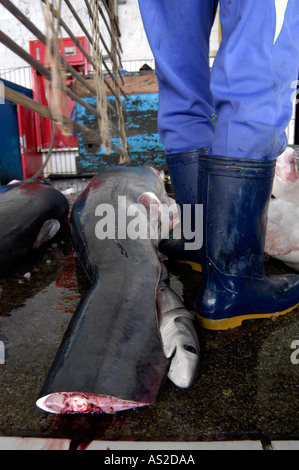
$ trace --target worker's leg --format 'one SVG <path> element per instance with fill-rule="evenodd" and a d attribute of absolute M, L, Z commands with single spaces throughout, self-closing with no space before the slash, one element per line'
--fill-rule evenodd
<path fill-rule="evenodd" d="M 181 208 L 187 204 L 191 206 L 191 218 L 193 219 L 194 209 L 197 199 L 197 184 L 198 162 L 199 155 L 206 153 L 206 149 L 211 143 L 214 131 L 212 117 L 214 110 L 213 101 L 210 88 L 209 43 L 211 29 L 214 21 L 218 0 L 139 0 L 140 8 L 148 39 L 155 58 L 157 76 L 159 84 L 159 108 L 158 121 L 160 137 L 165 147 L 167 164 L 176 201 Z M 192 263 L 199 263 L 198 253 L 194 251 L 185 251 L 185 239 L 175 240 L 163 240 L 160 246 L 160 251 L 166 254 L 169 258 Z"/>
<path fill-rule="evenodd" d="M 299 12 L 297 0 L 275 0 L 259 1 L 237 0 L 232 1 L 220 0 L 220 10 L 222 30 L 222 43 L 215 61 L 212 74 L 211 87 L 215 102 L 218 121 L 212 147 L 210 154 L 223 155 L 235 158 L 263 159 L 272 160 L 278 157 L 284 150 L 287 144 L 285 132 L 292 114 L 292 102 L 291 97 L 294 92 L 294 81 L 298 80 L 299 58 L 299 42 L 297 36 L 299 29 Z"/>
<path fill-rule="evenodd" d="M 209 146 L 211 142 L 214 130 L 212 116 L 214 109 L 212 97 L 210 92 L 209 41 L 211 29 L 214 21 L 218 0 L 139 0 L 140 8 L 147 36 L 156 61 L 156 71 L 159 83 L 159 97 L 160 103 L 158 120 L 160 137 L 165 147 L 166 155 L 193 150 Z"/>
<path fill-rule="evenodd" d="M 275 170 L 275 161 L 241 159 L 210 155 L 199 157 L 198 199 L 203 206 L 203 244 L 201 252 L 202 280 L 195 306 L 200 324 L 207 329 L 226 329 L 241 325 L 244 320 L 266 318 L 282 315 L 291 311 L 299 305 L 299 274 L 287 274 L 266 276 L 264 269 L 264 246 L 266 231 L 268 206 L 270 198 Z"/>
<path fill-rule="evenodd" d="M 292 113 L 292 82 L 297 81 L 299 61 L 299 43 L 295 33 L 299 31 L 299 13 L 297 0 L 269 0 L 264 2 L 255 0 L 220 0 L 223 41 L 215 63 L 212 79 L 212 89 L 217 107 L 218 121 L 210 155 L 199 158 L 198 203 L 203 204 L 203 246 L 201 251 L 202 267 L 202 281 L 195 305 L 200 323 L 206 328 L 225 329 L 240 325 L 243 320 L 276 316 L 287 313 L 299 305 L 299 275 L 266 276 L 264 269 L 264 248 L 267 220 L 267 214 L 275 171 L 275 159 L 287 147 L 285 132 Z"/>

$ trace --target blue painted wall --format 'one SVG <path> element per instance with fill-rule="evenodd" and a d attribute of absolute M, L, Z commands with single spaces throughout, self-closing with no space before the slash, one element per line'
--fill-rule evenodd
<path fill-rule="evenodd" d="M 128 152 L 131 166 L 137 166 L 149 165 L 161 169 L 166 169 L 164 153 L 164 147 L 159 137 L 157 121 L 157 117 L 159 102 L 158 93 L 149 94 L 128 95 L 128 100 L 122 98 L 123 103 L 127 113 L 125 118 L 127 139 L 130 147 Z M 119 157 L 113 150 L 110 155 L 106 155 L 101 147 L 88 142 L 85 136 L 78 136 L 79 156 L 77 160 L 77 168 L 79 173 L 92 173 L 108 167 L 117 165 L 119 161 Z M 91 114 L 82 106 L 76 103 L 76 116 L 77 122 L 87 127 L 98 130 L 98 124 L 95 116 Z M 111 139 L 111 142 L 119 148 L 121 148 L 120 139 L 116 137 Z M 96 107 L 96 100 L 93 96 L 92 98 L 84 98 L 85 101 Z M 113 105 L 115 102 L 115 97 L 108 97 L 108 99 Z"/>
<path fill-rule="evenodd" d="M 2 185 L 7 183 L 14 179 L 22 179 L 23 175 L 19 135 L 19 131 L 17 113 L 17 106 L 12 102 L 8 100 L 5 100 L 4 104 L 0 104 L 0 181 Z M 9 87 L 32 98 L 32 91 L 14 84 L 5 80 L 1 79 L 5 86 Z"/>

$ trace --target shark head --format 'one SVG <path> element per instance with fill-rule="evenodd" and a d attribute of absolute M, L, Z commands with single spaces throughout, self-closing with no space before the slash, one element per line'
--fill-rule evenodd
<path fill-rule="evenodd" d="M 194 328 L 189 318 L 185 317 L 178 317 L 175 322 L 176 335 L 173 342 L 175 345 L 175 350 L 171 362 L 168 374 L 168 378 L 177 386 L 181 388 L 189 388 L 193 382 L 198 370 L 199 360 L 199 344 L 197 338 L 193 333 Z"/>
<path fill-rule="evenodd" d="M 163 318 L 160 325 L 160 331 L 165 354 L 171 361 L 168 374 L 168 378 L 177 386 L 181 388 L 187 388 L 191 386 L 197 373 L 200 359 L 200 349 L 198 339 L 194 328 L 193 315 L 189 312 L 182 308 L 180 308 L 167 313 Z"/>

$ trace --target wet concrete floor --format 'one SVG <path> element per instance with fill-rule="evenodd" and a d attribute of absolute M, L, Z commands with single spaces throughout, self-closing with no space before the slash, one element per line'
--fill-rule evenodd
<path fill-rule="evenodd" d="M 299 440 L 298 401 L 299 391 L 298 370 L 298 354 L 292 347 L 294 341 L 299 340 L 299 309 L 283 317 L 243 323 L 242 327 L 222 332 L 215 332 L 198 329 L 202 355 L 200 371 L 192 387 L 187 390 L 179 389 L 167 379 L 162 387 L 158 401 L 154 406 L 127 411 L 112 415 L 73 415 L 59 416 L 45 413 L 37 408 L 35 403 L 66 328 L 82 296 L 89 289 L 89 282 L 73 251 L 69 230 L 65 231 L 0 279 L 0 340 L 5 348 L 5 364 L 0 364 L 0 436 L 15 436 L 61 438 L 70 439 L 74 448 L 94 440 L 131 441 L 179 441 L 186 442 L 242 440 L 261 440 L 266 446 L 273 440 Z M 168 263 L 172 287 L 184 301 L 187 308 L 191 309 L 201 280 L 201 274 L 193 271 L 187 266 Z M 62 190 L 75 187 L 75 194 L 68 196 L 71 205 L 76 197 L 87 184 L 87 180 L 75 179 L 71 181 L 56 181 L 51 183 Z M 276 260 L 267 259 L 265 264 L 267 273 L 290 272 L 289 268 Z M 30 278 L 24 277 L 29 272 Z"/>

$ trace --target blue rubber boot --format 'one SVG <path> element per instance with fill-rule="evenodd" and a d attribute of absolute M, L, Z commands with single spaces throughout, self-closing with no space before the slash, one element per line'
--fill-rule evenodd
<path fill-rule="evenodd" d="M 266 277 L 264 270 L 264 246 L 266 231 L 268 205 L 270 200 L 276 161 L 233 159 L 217 156 L 199 158 L 198 202 L 204 205 L 203 225 L 202 270 L 202 281 L 199 293 L 195 303 L 195 307 L 200 325 L 206 329 L 221 330 L 240 326 L 243 320 L 274 317 L 288 313 L 299 305 L 299 275 L 292 274 Z"/>
<path fill-rule="evenodd" d="M 184 210 L 184 205 L 190 205 L 191 225 L 188 229 L 192 232 L 195 232 L 195 205 L 197 202 L 197 188 L 198 160 L 200 155 L 206 154 L 207 148 L 202 148 L 195 150 L 166 156 L 166 160 L 176 203 L 179 207 L 181 212 L 181 227 L 183 227 Z M 200 255 L 199 250 L 195 248 L 197 246 L 192 238 L 187 240 L 184 236 L 183 230 L 181 233 L 181 238 L 175 239 L 171 236 L 167 239 L 162 240 L 158 249 L 171 260 L 181 263 L 190 265 L 193 270 L 201 272 Z M 190 245 L 194 245 L 194 249 L 185 249 Z"/>

